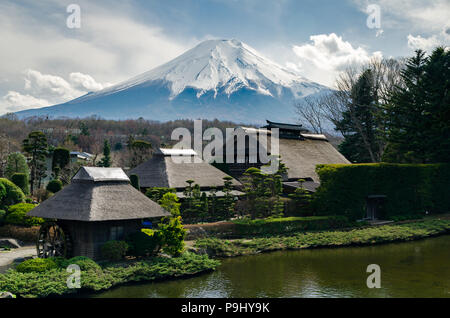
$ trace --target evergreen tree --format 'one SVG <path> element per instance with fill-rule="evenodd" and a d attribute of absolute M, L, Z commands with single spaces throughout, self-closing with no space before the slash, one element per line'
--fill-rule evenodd
<path fill-rule="evenodd" d="M 54 174 L 54 177 L 57 178 L 59 177 L 59 172 L 67 166 L 70 162 L 70 152 L 67 148 L 58 147 L 53 150 L 52 165 L 52 170 Z"/>
<path fill-rule="evenodd" d="M 373 75 L 371 70 L 367 68 L 359 77 L 351 89 L 347 110 L 343 112 L 341 121 L 337 123 L 336 129 L 344 133 L 345 139 L 339 147 L 340 152 L 352 162 L 375 162 L 380 161 L 381 157 L 379 143 L 382 139 L 378 132 L 378 120 L 380 109 L 376 95 L 373 80 Z"/>
<path fill-rule="evenodd" d="M 384 157 L 385 161 L 398 162 L 414 162 L 419 163 L 450 162 L 450 99 L 449 95 L 450 81 L 450 53 L 442 48 L 436 48 L 430 56 L 426 57 L 423 51 L 417 50 L 415 56 L 407 60 L 406 66 L 402 73 L 403 85 L 397 87 L 391 96 L 390 102 L 387 108 L 387 114 L 389 118 L 388 127 L 388 148 Z"/>
<path fill-rule="evenodd" d="M 12 176 L 16 173 L 21 173 L 25 174 L 29 179 L 29 177 L 30 172 L 27 163 L 26 157 L 20 153 L 16 152 L 9 155 L 8 154 L 7 161 L 5 171 L 5 176 L 9 179 L 11 180 Z"/>
<path fill-rule="evenodd" d="M 31 171 L 30 180 L 30 187 L 31 193 L 33 193 L 35 184 L 37 180 L 40 185 L 40 181 L 45 174 L 45 162 L 47 154 L 47 146 L 48 148 L 47 139 L 45 134 L 39 131 L 34 131 L 29 134 L 27 138 L 23 140 L 22 148 L 25 153 L 28 154 Z"/>
<path fill-rule="evenodd" d="M 111 150 L 109 142 L 106 140 L 104 141 L 103 152 L 103 158 L 102 158 L 100 163 L 99 166 L 104 167 L 110 167 L 111 165 Z"/>

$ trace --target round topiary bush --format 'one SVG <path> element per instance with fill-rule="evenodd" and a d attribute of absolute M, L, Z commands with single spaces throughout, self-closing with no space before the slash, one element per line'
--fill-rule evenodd
<path fill-rule="evenodd" d="M 109 241 L 104 244 L 101 248 L 101 254 L 104 259 L 112 261 L 117 261 L 123 259 L 125 256 L 129 247 L 127 243 L 124 241 L 116 241 L 112 240 L 114 241 Z"/>
<path fill-rule="evenodd" d="M 92 270 L 94 271 L 101 270 L 101 267 L 93 260 L 87 257 L 82 256 L 78 256 L 70 259 L 64 260 L 62 261 L 60 265 L 61 267 L 66 268 L 70 265 L 75 264 L 79 266 L 81 270 L 85 271 Z"/>
<path fill-rule="evenodd" d="M 8 212 L 6 217 L 4 221 L 5 223 L 10 224 L 30 227 L 35 226 L 41 225 L 45 220 L 41 218 L 28 216 L 27 213 L 35 207 L 35 204 L 23 203 L 18 204 L 14 205 L 8 207 Z"/>
<path fill-rule="evenodd" d="M 62 189 L 63 185 L 61 181 L 59 180 L 51 180 L 48 184 L 46 188 L 49 191 L 53 193 L 56 193 Z"/>
<path fill-rule="evenodd" d="M 4 178 L 0 178 L 0 206 L 5 206 L 12 205 L 26 201 L 25 200 L 25 195 L 21 189 L 12 182 L 9 180 Z"/>
<path fill-rule="evenodd" d="M 58 267 L 56 262 L 53 259 L 49 258 L 44 259 L 40 258 L 36 258 L 34 259 L 30 259 L 23 262 L 19 264 L 16 268 L 17 271 L 22 273 L 37 272 L 41 273 Z"/>

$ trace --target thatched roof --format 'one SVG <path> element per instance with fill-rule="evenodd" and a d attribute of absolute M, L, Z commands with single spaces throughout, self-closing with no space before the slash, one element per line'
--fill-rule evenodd
<path fill-rule="evenodd" d="M 190 156 L 164 155 L 159 152 L 150 159 L 137 167 L 129 171 L 127 175 L 136 174 L 139 178 L 140 186 L 144 188 L 155 187 L 167 187 L 180 189 L 184 189 L 187 185 L 186 180 L 193 180 L 202 188 L 223 187 L 224 183 L 223 178 L 229 176 L 209 163 L 203 161 L 197 156 Z M 237 180 L 233 179 L 231 184 L 236 185 L 240 184 Z"/>
<path fill-rule="evenodd" d="M 51 219 L 73 220 L 80 221 L 101 221 L 118 220 L 137 219 L 161 217 L 169 215 L 162 207 L 148 198 L 129 184 L 129 180 L 121 168 L 94 168 L 82 167 L 74 177 L 71 183 L 53 196 L 29 212 L 28 215 L 33 216 Z"/>
<path fill-rule="evenodd" d="M 279 144 L 279 154 L 281 157 L 281 161 L 285 164 L 288 169 L 287 177 L 291 182 L 301 178 L 306 179 L 310 178 L 315 182 L 320 182 L 315 170 L 316 165 L 321 164 L 349 164 L 350 162 L 329 143 L 326 137 L 322 134 L 300 133 L 298 139 L 290 138 L 278 138 Z M 272 138 L 270 130 L 244 127 L 239 127 L 248 137 L 244 147 L 248 148 L 250 143 L 249 138 L 256 139 L 255 143 L 258 142 L 260 134 L 266 135 L 268 153 L 271 153 L 271 144 Z M 234 143 L 235 151 L 239 154 L 239 147 L 235 137 L 227 139 L 227 143 Z M 242 152 L 243 156 L 248 156 L 248 149 Z M 238 159 L 245 161 L 241 156 L 237 156 Z M 226 151 L 226 146 L 224 146 L 224 154 Z M 264 148 L 264 142 L 260 146 Z"/>
<path fill-rule="evenodd" d="M 316 190 L 320 185 L 321 184 L 311 181 L 306 181 L 302 183 L 302 187 L 306 190 L 311 192 L 315 192 Z M 297 181 L 291 181 L 289 182 L 283 182 L 283 186 L 290 188 L 294 190 L 298 188 L 300 188 L 300 183 Z"/>
<path fill-rule="evenodd" d="M 316 164 L 347 164 L 351 163 L 326 140 L 316 139 L 294 140 L 296 139 L 279 139 L 279 152 L 281 157 L 281 161 L 288 167 L 288 176 L 289 180 L 304 178 L 311 178 L 314 182 L 319 182 L 319 178 L 315 171 Z"/>

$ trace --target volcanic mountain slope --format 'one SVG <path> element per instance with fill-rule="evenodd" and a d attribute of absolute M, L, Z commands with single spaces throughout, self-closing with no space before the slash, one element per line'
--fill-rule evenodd
<path fill-rule="evenodd" d="M 109 119 L 143 118 L 163 121 L 187 118 L 219 119 L 245 123 L 261 123 L 268 119 L 276 121 L 294 122 L 296 118 L 294 105 L 295 101 L 310 95 L 320 94 L 330 89 L 326 87 L 310 81 L 295 72 L 285 69 L 264 57 L 247 45 L 236 40 L 207 40 L 169 62 L 129 80 L 96 92 L 87 94 L 71 101 L 58 105 L 37 109 L 26 110 L 16 113 L 21 118 L 32 116 L 48 116 L 52 118 L 63 116 L 70 117 L 84 117 L 95 115 Z"/>

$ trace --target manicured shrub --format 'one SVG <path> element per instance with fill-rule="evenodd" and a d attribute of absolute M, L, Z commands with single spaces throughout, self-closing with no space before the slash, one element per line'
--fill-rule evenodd
<path fill-rule="evenodd" d="M 70 259 L 65 259 L 60 263 L 60 267 L 66 268 L 70 265 L 75 264 L 79 266 L 82 271 L 94 270 L 95 271 L 101 270 L 101 267 L 93 260 L 87 257 L 82 256 L 78 256 Z"/>
<path fill-rule="evenodd" d="M 40 218 L 28 216 L 27 213 L 36 206 L 34 204 L 22 203 L 18 203 L 20 204 L 13 205 L 9 207 L 7 215 L 5 219 L 5 223 L 9 224 L 25 226 L 37 226 L 44 223 L 44 219 Z"/>
<path fill-rule="evenodd" d="M 2 206 L 6 206 L 15 204 L 20 203 L 25 201 L 25 195 L 21 189 L 12 182 L 9 180 L 4 178 L 0 178 L 0 207 Z"/>
<path fill-rule="evenodd" d="M 382 163 L 378 164 L 328 165 L 318 165 L 316 169 L 322 183 L 314 195 L 312 205 L 318 215 L 343 215 L 352 220 L 360 219 L 365 216 L 366 204 L 367 195 L 386 195 L 383 214 L 378 217 L 389 219 L 401 215 L 423 215 L 427 213 L 444 213 L 450 211 L 450 197 L 447 192 L 450 187 L 450 164 L 391 164 Z"/>
<path fill-rule="evenodd" d="M 128 237 L 126 241 L 129 246 L 128 255 L 137 256 L 137 257 L 150 256 L 157 254 L 161 246 L 161 238 L 159 234 L 159 231 L 155 231 L 150 229 L 143 229 L 143 230 L 132 234 Z"/>
<path fill-rule="evenodd" d="M 181 220 L 181 215 L 176 217 L 172 217 L 165 220 L 159 225 L 159 229 L 161 237 L 162 247 L 163 251 L 168 254 L 174 256 L 178 256 L 183 252 L 185 244 L 184 242 L 184 238 L 186 234 L 186 231 L 183 226 Z"/>
<path fill-rule="evenodd" d="M 61 181 L 62 180 L 51 180 L 48 184 L 46 188 L 49 191 L 53 193 L 56 193 L 62 189 L 63 185 Z"/>
<path fill-rule="evenodd" d="M 30 259 L 23 262 L 18 265 L 17 265 L 16 269 L 18 272 L 25 273 L 35 272 L 42 273 L 58 267 L 56 262 L 53 259 L 49 258 L 37 258 L 33 259 Z"/>
<path fill-rule="evenodd" d="M 234 225 L 233 231 L 234 235 L 239 236 L 268 235 L 277 234 L 283 234 L 306 231 L 316 231 L 348 227 L 354 225 L 351 221 L 350 223 L 347 218 L 343 216 L 309 216 L 307 217 L 295 217 L 279 218 L 259 219 L 255 220 L 247 219 L 242 219 L 233 221 Z"/>
<path fill-rule="evenodd" d="M 28 175 L 23 173 L 16 173 L 12 175 L 11 180 L 14 184 L 18 186 L 23 192 L 24 194 L 28 195 L 29 193 L 29 184 Z"/>
<path fill-rule="evenodd" d="M 155 202 L 157 202 L 162 199 L 163 196 L 167 193 L 174 193 L 177 191 L 173 188 L 155 187 L 148 189 L 145 194 L 148 197 Z"/>
<path fill-rule="evenodd" d="M 127 243 L 124 241 L 117 241 L 114 240 L 106 242 L 102 247 L 101 245 L 101 253 L 102 257 L 106 259 L 106 260 L 115 261 L 123 259 L 125 256 L 129 247 Z"/>

